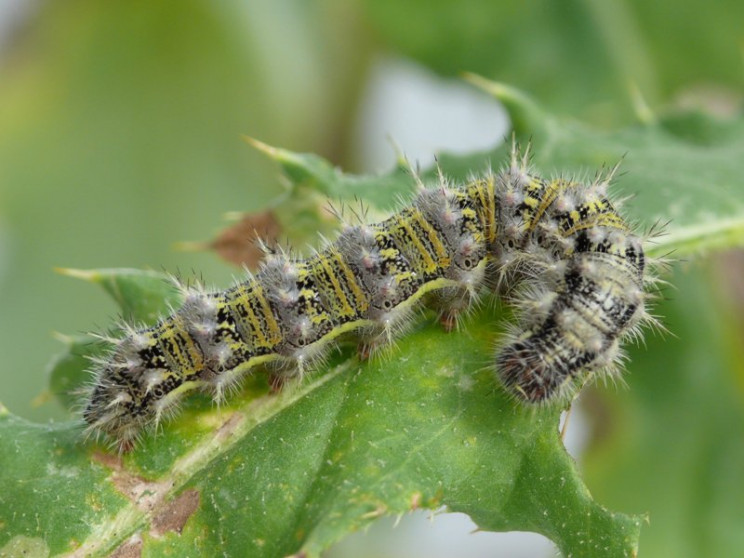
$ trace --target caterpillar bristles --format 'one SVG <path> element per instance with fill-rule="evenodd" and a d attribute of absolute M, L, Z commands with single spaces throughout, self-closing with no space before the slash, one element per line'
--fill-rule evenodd
<path fill-rule="evenodd" d="M 658 222 L 642 234 L 620 216 L 608 191 L 618 175 L 619 164 L 604 168 L 588 180 L 562 176 L 543 180 L 532 168 L 530 143 L 521 151 L 514 141 L 509 160 L 503 170 L 472 177 L 464 185 L 454 186 L 436 162 L 437 184 L 429 189 L 406 160 L 398 162 L 408 169 L 417 188 L 413 200 L 382 222 L 368 223 L 368 207 L 330 206 L 329 212 L 343 224 L 340 234 L 303 259 L 287 248 L 256 239 L 265 256 L 258 270 L 224 291 L 210 291 L 200 282 L 173 280 L 182 295 L 182 305 L 149 329 L 122 324 L 123 340 L 99 337 L 113 346 L 108 356 L 93 359 L 94 379 L 83 415 L 89 436 L 104 435 L 122 450 L 130 449 L 146 428 L 155 428 L 174 415 L 185 394 L 195 389 L 209 393 L 219 406 L 257 369 L 267 370 L 273 387 L 318 368 L 341 340 L 356 340 L 363 360 L 374 353 L 387 354 L 425 306 L 433 309 L 445 330 L 461 329 L 463 319 L 484 300 L 484 291 L 494 291 L 515 308 L 515 322 L 502 337 L 495 355 L 495 371 L 508 395 L 522 403 L 540 405 L 569 402 L 583 384 L 596 377 L 618 384 L 625 356 L 620 345 L 627 341 L 642 342 L 644 328 L 663 329 L 658 319 L 647 311 L 651 290 L 659 283 L 657 269 L 667 264 L 646 261 L 642 244 L 664 233 Z"/>

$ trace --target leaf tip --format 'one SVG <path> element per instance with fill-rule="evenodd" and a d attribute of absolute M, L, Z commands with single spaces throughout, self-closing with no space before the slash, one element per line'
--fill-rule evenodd
<path fill-rule="evenodd" d="M 653 125 L 657 123 L 657 118 L 644 97 L 637 83 L 633 81 L 631 81 L 628 86 L 629 92 L 634 113 L 638 121 L 642 124 L 649 126 Z"/>
<path fill-rule="evenodd" d="M 71 268 L 55 267 L 54 270 L 58 274 L 83 280 L 95 283 L 100 282 L 101 278 L 100 272 L 93 270 L 86 270 Z"/>
<path fill-rule="evenodd" d="M 280 165 L 289 179 L 289 183 L 284 185 L 286 191 L 292 192 L 293 186 L 304 180 L 309 175 L 317 175 L 319 171 L 326 171 L 330 166 L 326 161 L 319 157 L 310 155 L 302 155 L 286 149 L 274 147 L 254 138 L 244 135 L 241 139 Z"/>
<path fill-rule="evenodd" d="M 518 135 L 527 134 L 534 135 L 545 127 L 548 116 L 531 96 L 516 88 L 501 82 L 492 81 L 477 74 L 463 71 L 462 78 L 466 81 L 500 101 L 509 114 L 514 130 Z"/>
<path fill-rule="evenodd" d="M 269 145 L 257 139 L 247 135 L 241 135 L 241 139 L 248 144 L 259 151 L 266 154 L 271 157 L 275 157 L 279 150 L 278 148 Z"/>
<path fill-rule="evenodd" d="M 181 241 L 172 243 L 171 247 L 175 252 L 194 253 L 203 252 L 210 249 L 210 244 L 206 242 L 200 241 Z"/>
<path fill-rule="evenodd" d="M 51 332 L 52 338 L 68 346 L 73 344 L 74 340 L 72 336 L 56 331 Z"/>
<path fill-rule="evenodd" d="M 35 409 L 40 407 L 53 400 L 55 396 L 51 390 L 46 389 L 42 391 L 31 400 L 31 407 Z"/>
<path fill-rule="evenodd" d="M 292 163 L 297 164 L 297 158 L 293 153 L 285 149 L 275 147 L 259 140 L 246 135 L 242 135 L 241 138 L 252 147 L 264 154 L 273 160 L 283 164 Z"/>

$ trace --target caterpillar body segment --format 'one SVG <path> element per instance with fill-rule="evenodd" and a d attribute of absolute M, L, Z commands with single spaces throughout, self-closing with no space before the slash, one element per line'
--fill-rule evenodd
<path fill-rule="evenodd" d="M 589 373 L 613 368 L 622 339 L 634 333 L 645 315 L 645 262 L 640 238 L 630 230 L 606 196 L 606 180 L 585 183 L 561 179 L 546 180 L 532 173 L 515 149 L 511 165 L 499 173 L 491 173 L 454 187 L 441 178 L 436 188 L 421 189 L 412 203 L 380 223 L 346 225 L 336 240 L 304 260 L 283 252 L 270 253 L 256 274 L 222 292 L 188 289 L 182 307 L 153 327 L 128 331 L 97 369 L 84 415 L 90 433 L 103 433 L 127 448 L 143 430 L 172 413 L 182 395 L 191 389 L 207 390 L 220 402 L 250 372 L 260 366 L 280 376 L 299 375 L 315 366 L 342 337 L 356 337 L 365 352 L 390 343 L 404 330 L 416 307 L 422 303 L 435 308 L 448 329 L 487 289 L 498 290 L 520 309 L 518 326 L 497 351 L 496 371 L 507 391 L 527 403 L 546 402 L 571 393 Z"/>
<path fill-rule="evenodd" d="M 575 389 L 577 381 L 598 370 L 613 371 L 619 357 L 620 343 L 625 337 L 634 335 L 641 320 L 646 318 L 644 300 L 645 259 L 640 237 L 631 231 L 605 194 L 606 182 L 601 180 L 589 185 L 561 180 L 549 182 L 531 177 L 525 181 L 524 196 L 510 202 L 515 209 L 514 240 L 533 266 L 532 273 L 544 273 L 541 279 L 528 278 L 534 298 L 545 302 L 536 305 L 527 300 L 517 333 L 503 340 L 497 358 L 497 369 L 504 386 L 518 398 L 529 402 L 540 403 Z"/>

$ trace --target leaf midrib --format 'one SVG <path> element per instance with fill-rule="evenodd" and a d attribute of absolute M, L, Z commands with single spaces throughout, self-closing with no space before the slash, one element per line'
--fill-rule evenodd
<path fill-rule="evenodd" d="M 137 503 L 131 500 L 112 518 L 92 527 L 88 538 L 75 550 L 65 555 L 70 558 L 104 555 L 114 550 L 122 543 L 149 524 L 158 511 L 195 476 L 206 469 L 214 461 L 228 452 L 239 442 L 256 429 L 293 404 L 349 369 L 353 361 L 349 359 L 312 382 L 287 389 L 276 395 L 269 395 L 251 400 L 232 411 L 224 421 L 201 442 L 175 461 L 167 474 L 150 482 L 154 485 L 168 487 L 158 493 L 153 506 L 147 510 L 138 508 Z M 140 476 L 139 472 L 122 468 L 122 473 Z M 230 425 L 235 420 L 235 426 Z"/>

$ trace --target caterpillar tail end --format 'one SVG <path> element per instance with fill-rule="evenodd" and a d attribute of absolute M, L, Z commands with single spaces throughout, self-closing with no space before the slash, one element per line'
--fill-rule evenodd
<path fill-rule="evenodd" d="M 528 340 L 517 341 L 503 348 L 499 353 L 496 360 L 496 370 L 501 383 L 509 394 L 522 402 L 537 405 L 549 402 L 558 398 L 563 394 L 565 381 L 559 381 L 553 365 L 545 360 L 544 356 L 531 345 Z"/>

